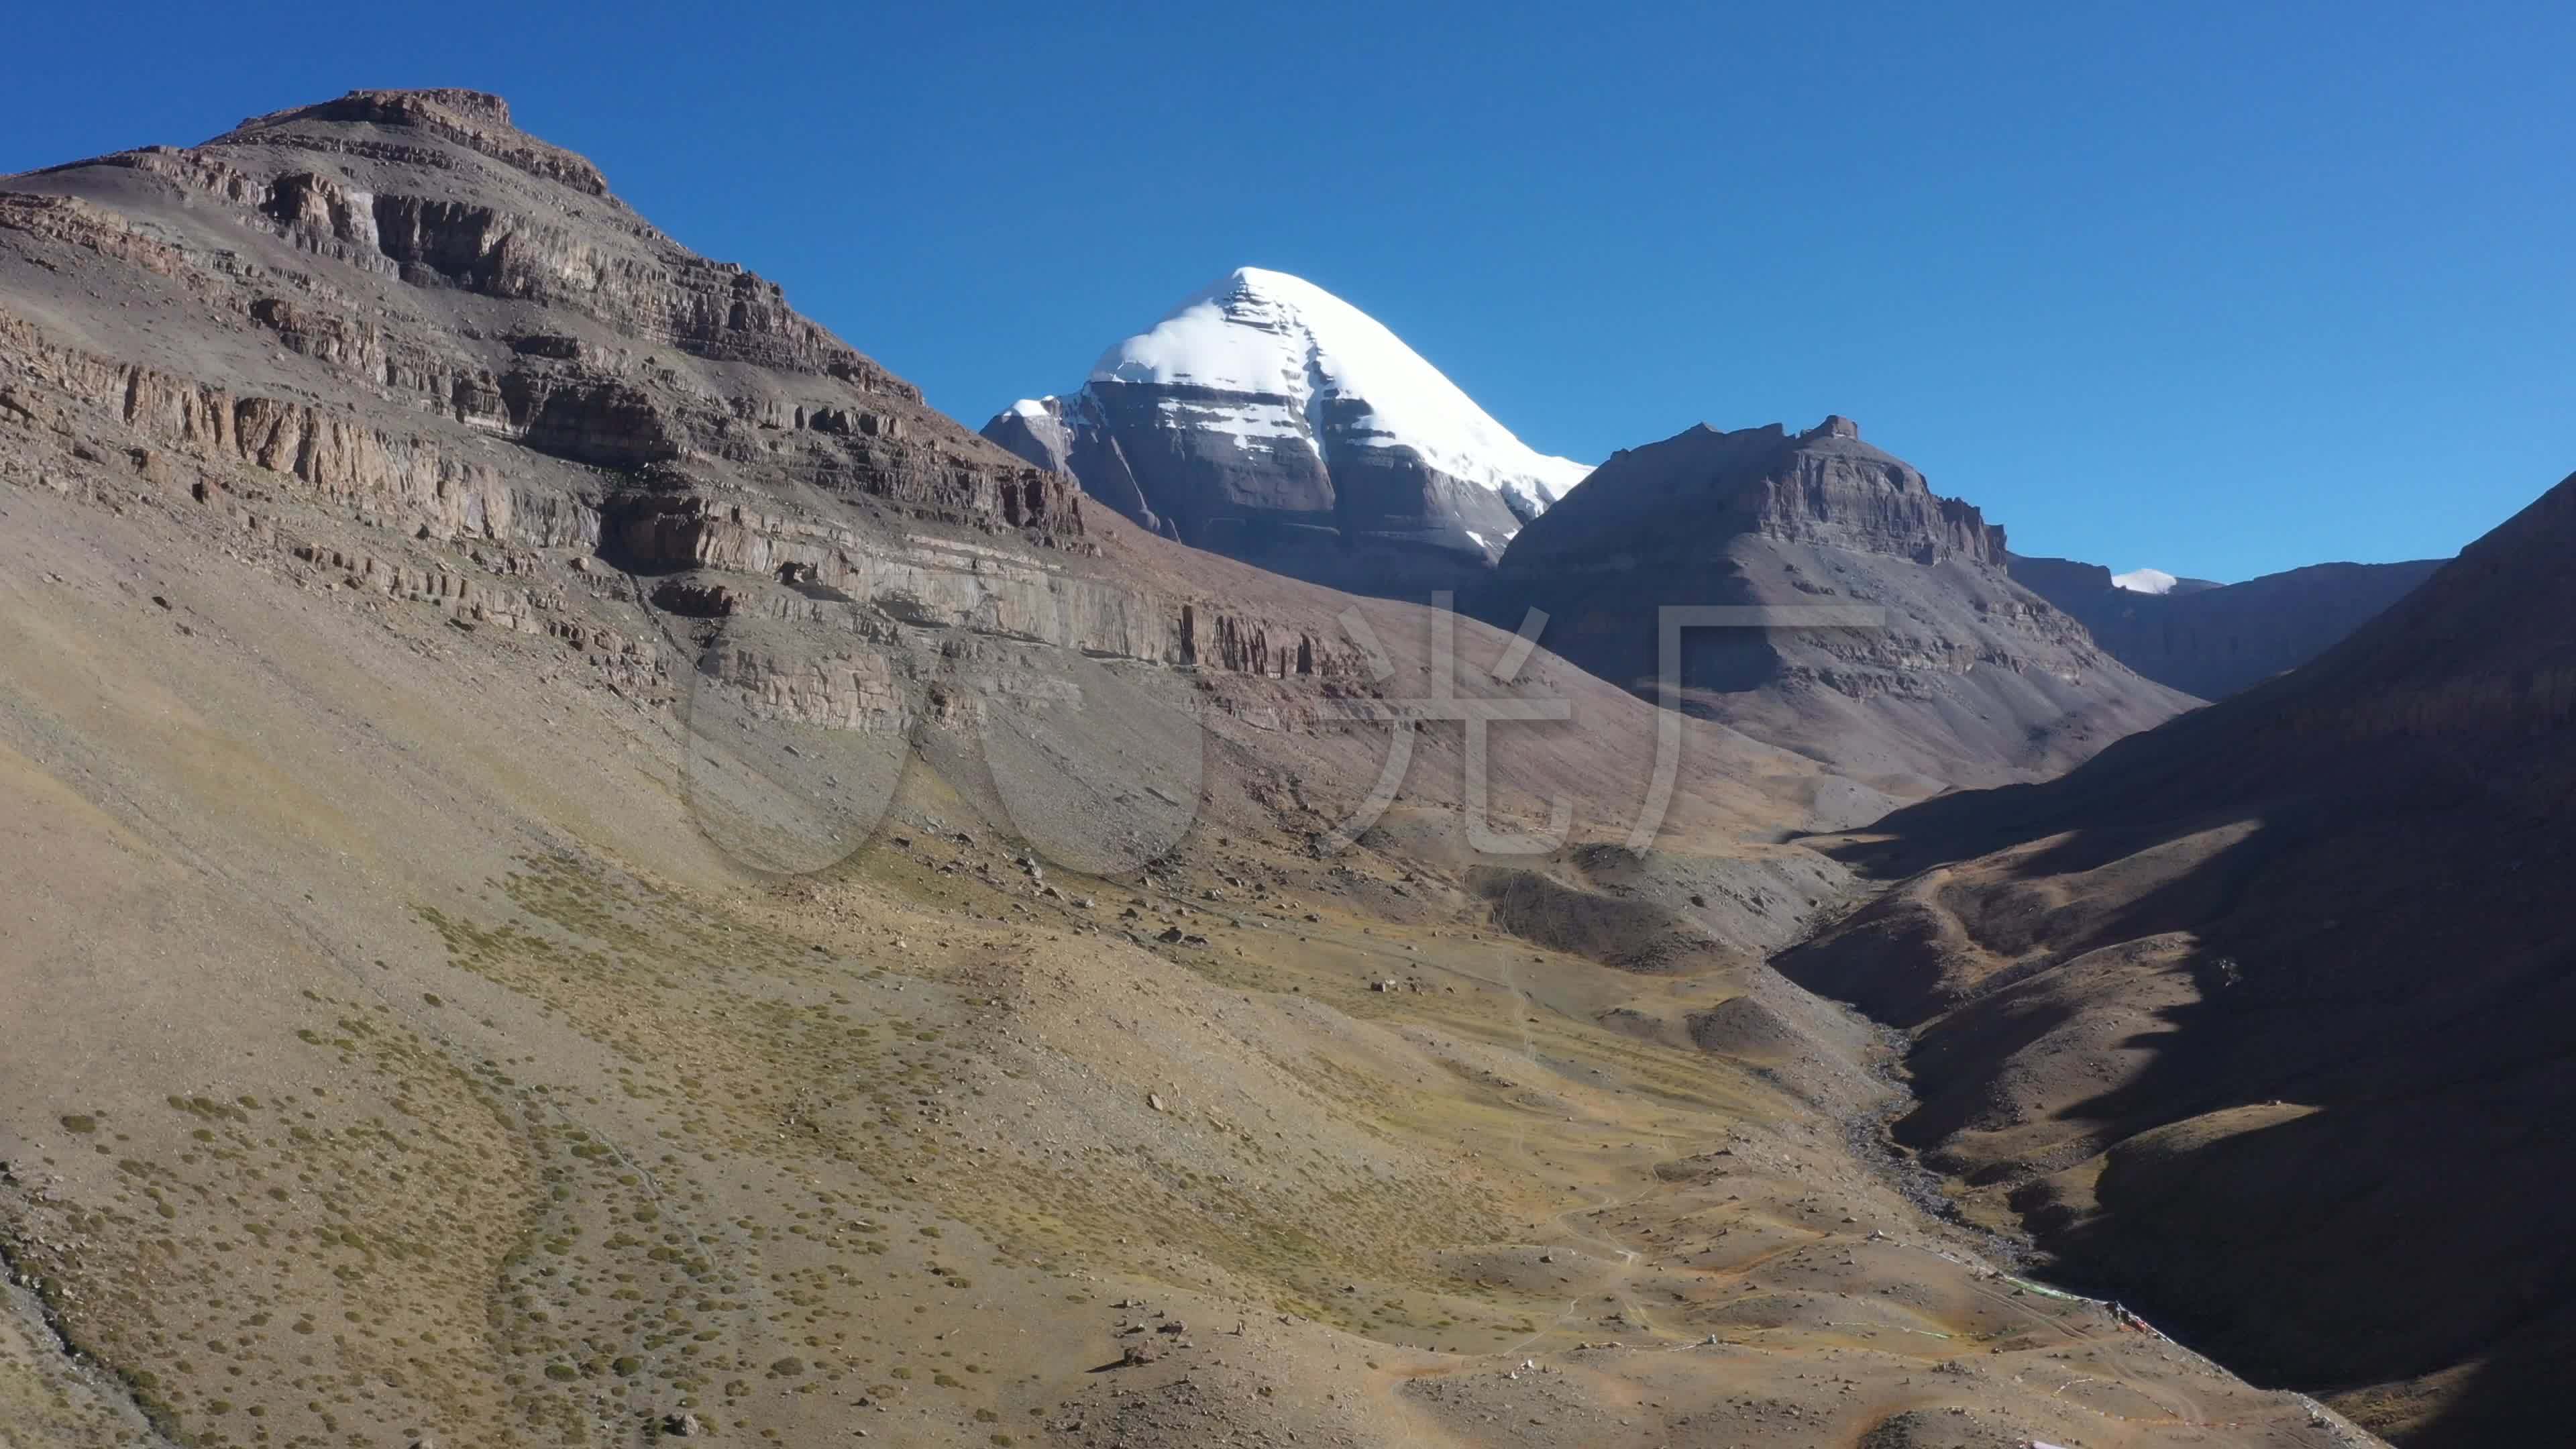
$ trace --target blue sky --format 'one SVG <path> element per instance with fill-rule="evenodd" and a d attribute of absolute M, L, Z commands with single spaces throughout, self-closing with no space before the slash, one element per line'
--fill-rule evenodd
<path fill-rule="evenodd" d="M 147 142 L 194 143 L 248 115 L 371 85 L 467 85 L 508 95 L 524 127 L 598 160 L 621 195 L 687 244 L 783 281 L 792 299 L 973 426 L 1017 396 L 1075 386 L 1097 352 L 1235 264 L 1300 273 L 1377 315 L 1535 446 L 1588 459 L 1698 423 L 1804 425 L 1835 411 L 2009 528 L 2016 549 L 2228 579 L 2329 558 L 2390 559 L 2452 552 L 2576 466 L 2576 188 L 2563 79 L 2576 62 L 2576 7 L 2564 5 L 2228 4 L 1529 6 L 1501 3 L 1073 6 L 631 5 L 593 17 L 539 7 L 25 6 L 11 18 L 12 83 L 0 92 L 0 173 Z"/>

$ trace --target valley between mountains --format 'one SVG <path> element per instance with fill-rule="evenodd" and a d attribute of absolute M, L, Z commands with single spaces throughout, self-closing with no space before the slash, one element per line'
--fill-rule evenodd
<path fill-rule="evenodd" d="M 2559 549 L 2570 484 L 2352 629 L 2375 579 L 2262 636 L 2290 671 L 2207 708 L 2158 673 L 2176 652 L 2103 642 L 2005 549 L 2002 531 L 1848 424 L 1689 431 L 1586 469 L 1536 455 L 1293 278 L 1246 269 L 1105 358 L 1086 388 L 966 430 L 740 265 L 702 258 L 624 206 L 590 162 L 520 131 L 497 96 L 368 90 L 248 119 L 227 135 L 0 179 L 0 842 L 15 881 L 0 915 L 0 1446 L 976 1445 L 2087 1446 L 2465 1444 L 2535 1427 L 2571 1300 L 2564 1248 L 2499 1204 L 2565 1166 L 2552 1132 L 2442 1140 L 2489 1093 L 2536 1123 L 2565 1095 L 2559 876 L 2569 694 Z M 1650 577 L 1691 579 L 1689 603 L 1878 609 L 1890 627 L 1757 630 L 1692 651 L 1684 710 L 1654 704 Z M 1191 368 L 1244 319 L 1320 358 L 1301 396 Z M 2430 857 L 2479 915 L 2482 966 L 2425 969 L 2449 938 L 2408 892 Z M 1458 595 L 1464 616 L 1351 583 L 1375 561 Z M 2385 1258 L 2408 1247 L 2491 1285 L 2467 1296 Z M 2492 1049 L 2405 1029 L 2439 1001 Z M 2357 782 L 2420 832 L 2355 824 Z M 2528 792 L 2481 790 L 2468 757 L 2508 760 Z M 2464 1186 L 2435 1213 L 2409 1162 Z"/>

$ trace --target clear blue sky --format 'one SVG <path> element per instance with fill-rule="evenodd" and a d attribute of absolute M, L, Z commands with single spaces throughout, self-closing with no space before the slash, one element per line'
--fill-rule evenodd
<path fill-rule="evenodd" d="M 1490 3 L 783 6 L 748 4 L 546 6 L 21 5 L 8 21 L 11 83 L 0 91 L 0 173 L 141 143 L 201 141 L 243 116 L 366 86 L 463 85 L 506 94 L 526 128 L 597 159 L 621 195 L 690 246 L 782 280 L 791 298 L 973 426 L 1017 396 L 1075 386 L 1098 351 L 1238 263 L 1304 274 L 1381 318 L 1535 446 L 1589 459 L 1702 422 L 1806 424 L 1836 411 L 2007 526 L 2017 549 L 2229 579 L 2325 558 L 2389 559 L 2452 552 L 2576 467 L 2575 6 L 2559 3 L 1530 6 Z"/>

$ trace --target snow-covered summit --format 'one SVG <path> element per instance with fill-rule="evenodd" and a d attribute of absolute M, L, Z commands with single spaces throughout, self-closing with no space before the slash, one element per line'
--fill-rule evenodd
<path fill-rule="evenodd" d="M 2114 588 L 2142 594 L 2163 595 L 2173 592 L 2180 580 L 2174 575 L 2154 568 L 2144 568 L 2111 576 Z"/>
<path fill-rule="evenodd" d="M 1284 273 L 1243 267 L 1196 291 L 1151 327 L 1108 348 L 1077 392 L 1016 402 L 985 425 L 983 436 L 1033 463 L 1075 475 L 1087 493 L 1146 530 L 1286 574 L 1358 592 L 1408 597 L 1474 585 L 1489 576 L 1511 539 L 1590 472 L 1587 465 L 1530 449 L 1386 327 L 1323 289 Z"/>
<path fill-rule="evenodd" d="M 1108 348 L 1091 370 L 1090 382 L 1200 388 L 1239 396 L 1214 406 L 1190 408 L 1189 425 L 1251 442 L 1304 447 L 1322 457 L 1327 446 L 1358 450 L 1410 449 L 1419 462 L 1448 476 L 1504 495 L 1518 518 L 1534 516 L 1584 478 L 1591 465 L 1539 453 L 1522 442 L 1384 325 L 1322 288 L 1287 273 L 1247 267 L 1234 270 L 1185 299 L 1154 327 Z M 1054 399 L 1025 400 L 1011 409 L 1025 418 L 1041 415 Z"/>

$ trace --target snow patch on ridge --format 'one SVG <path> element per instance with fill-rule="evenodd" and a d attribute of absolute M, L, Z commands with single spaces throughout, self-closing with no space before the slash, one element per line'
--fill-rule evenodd
<path fill-rule="evenodd" d="M 1156 411 L 1174 426 L 1229 435 L 1242 445 L 1258 441 L 1274 446 L 1296 441 L 1312 451 L 1315 442 L 1298 413 L 1277 403 L 1259 399 L 1241 404 L 1204 403 L 1174 398 L 1160 399 Z"/>
<path fill-rule="evenodd" d="M 2112 576 L 2114 588 L 2150 595 L 2162 595 L 2170 593 L 2179 581 L 2177 576 L 2151 567 Z"/>

